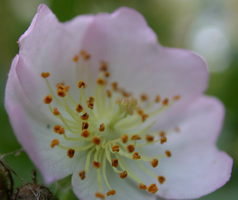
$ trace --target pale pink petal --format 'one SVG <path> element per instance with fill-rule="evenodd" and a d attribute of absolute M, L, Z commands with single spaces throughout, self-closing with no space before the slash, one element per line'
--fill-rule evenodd
<path fill-rule="evenodd" d="M 16 56 L 11 67 L 7 84 L 6 88 L 5 105 L 12 125 L 17 138 L 22 145 L 25 151 L 27 152 L 31 159 L 40 170 L 42 173 L 46 182 L 49 183 L 64 177 L 72 173 L 76 163 L 78 162 L 77 159 L 70 159 L 66 156 L 66 152 L 62 150 L 57 148 L 53 149 L 50 146 L 51 140 L 59 137 L 54 134 L 51 129 L 55 122 L 47 115 L 43 115 L 41 111 L 37 112 L 37 108 L 33 109 L 33 106 L 29 100 L 25 95 L 20 83 L 18 77 L 16 73 L 16 69 L 21 63 L 19 56 Z"/>
<path fill-rule="evenodd" d="M 39 91 L 38 95 L 37 94 L 26 96 L 34 102 L 39 104 L 39 94 L 46 91 L 44 82 L 40 76 L 42 72 L 50 72 L 51 74 L 50 80 L 53 86 L 60 82 L 64 82 L 73 88 L 79 80 L 83 79 L 83 74 L 78 73 L 80 68 L 73 62 L 73 58 L 81 49 L 81 41 L 88 26 L 92 20 L 93 16 L 82 16 L 67 23 L 60 23 L 46 5 L 40 5 L 36 14 L 28 30 L 23 34 L 19 40 L 20 49 L 19 53 L 24 63 L 17 73 L 20 79 L 23 90 L 27 90 L 28 92 L 35 91 Z"/>
<path fill-rule="evenodd" d="M 223 105 L 215 99 L 207 97 L 202 97 L 193 103 L 181 116 L 181 123 L 179 124 L 180 132 L 174 132 L 168 133 L 168 142 L 165 144 L 157 146 L 160 153 L 164 152 L 165 150 L 169 150 L 173 153 L 171 158 L 161 158 L 160 165 L 156 171 L 158 175 L 165 176 L 167 181 L 162 185 L 161 184 L 159 195 L 165 198 L 172 199 L 192 199 L 200 197 L 214 191 L 225 184 L 230 179 L 232 164 L 232 159 L 226 154 L 217 150 L 215 146 L 215 143 L 222 124 L 224 112 Z"/>
<path fill-rule="evenodd" d="M 205 62 L 198 56 L 191 52 L 186 50 L 165 48 L 159 45 L 155 34 L 148 26 L 142 16 L 133 9 L 126 8 L 122 8 L 111 14 L 101 14 L 97 15 L 87 30 L 83 42 L 83 47 L 91 53 L 95 63 L 94 67 L 96 68 L 99 61 L 102 60 L 109 62 L 112 81 L 117 81 L 119 85 L 135 94 L 139 94 L 143 92 L 148 93 L 153 98 L 159 94 L 163 97 L 170 97 L 179 94 L 185 98 L 199 95 L 204 91 L 207 86 L 207 80 L 208 76 Z"/>

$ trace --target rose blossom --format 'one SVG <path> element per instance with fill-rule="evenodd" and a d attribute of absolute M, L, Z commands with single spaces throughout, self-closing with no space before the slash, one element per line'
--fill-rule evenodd
<path fill-rule="evenodd" d="M 5 103 L 13 128 L 18 139 L 32 160 L 42 173 L 46 183 L 51 183 L 72 174 L 72 184 L 75 194 L 82 200 L 102 199 L 145 200 L 154 200 L 157 196 L 169 199 L 193 199 L 214 191 L 226 183 L 230 177 L 232 164 L 232 160 L 226 153 L 218 151 L 215 144 L 222 125 L 224 112 L 222 104 L 214 98 L 202 95 L 207 86 L 208 75 L 205 62 L 197 55 L 187 50 L 168 48 L 159 45 L 156 36 L 139 13 L 129 8 L 121 8 L 111 14 L 85 15 L 77 17 L 71 21 L 64 23 L 60 23 L 46 5 L 40 5 L 31 25 L 19 40 L 20 50 L 18 55 L 14 58 L 7 83 Z"/>

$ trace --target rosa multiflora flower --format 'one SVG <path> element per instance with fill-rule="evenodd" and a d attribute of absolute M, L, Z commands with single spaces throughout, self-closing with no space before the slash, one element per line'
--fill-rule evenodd
<path fill-rule="evenodd" d="M 20 51 L 13 61 L 7 83 L 5 104 L 16 135 L 19 141 L 32 160 L 42 173 L 46 183 L 50 183 L 72 174 L 72 186 L 75 193 L 81 200 L 103 199 L 146 200 L 153 200 L 159 197 L 171 199 L 193 199 L 212 192 L 227 182 L 230 176 L 232 163 L 231 158 L 223 152 L 218 151 L 215 145 L 222 124 L 224 111 L 222 104 L 217 100 L 211 97 L 207 97 L 202 94 L 207 86 L 208 75 L 205 62 L 197 55 L 187 50 L 168 48 L 161 46 L 158 42 L 156 36 L 139 13 L 129 8 L 121 8 L 111 14 L 85 15 L 77 17 L 71 21 L 61 24 L 45 5 L 41 5 L 29 28 L 19 39 Z"/>

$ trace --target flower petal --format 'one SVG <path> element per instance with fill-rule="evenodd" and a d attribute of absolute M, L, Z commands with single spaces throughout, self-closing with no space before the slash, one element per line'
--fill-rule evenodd
<path fill-rule="evenodd" d="M 19 40 L 20 50 L 19 54 L 24 61 L 24 70 L 22 69 L 22 73 L 17 74 L 21 80 L 22 79 L 21 83 L 24 90 L 39 91 L 44 84 L 40 76 L 42 72 L 50 72 L 52 84 L 54 85 L 60 82 L 64 82 L 72 87 L 78 83 L 76 82 L 82 78 L 82 74 L 75 72 L 79 72 L 79 66 L 73 61 L 73 57 L 81 51 L 81 40 L 88 26 L 92 20 L 92 16 L 82 16 L 67 23 L 60 23 L 46 5 L 40 5 L 36 14 L 28 30 L 23 34 Z M 30 85 L 26 73 L 31 73 L 31 81 L 38 83 L 36 84 Z M 27 97 L 36 102 L 38 100 L 33 98 L 37 95 Z"/>
<path fill-rule="evenodd" d="M 206 65 L 200 57 L 189 51 L 185 50 L 165 48 L 159 45 L 157 41 L 156 36 L 146 23 L 144 19 L 140 14 L 133 10 L 128 8 L 122 8 L 110 15 L 106 14 L 97 15 L 92 23 L 91 23 L 83 40 L 83 47 L 89 51 L 94 59 L 96 60 L 95 65 L 101 60 L 109 61 L 110 69 L 112 80 L 118 82 L 120 86 L 127 89 L 135 94 L 139 94 L 143 92 L 147 93 L 153 97 L 159 94 L 163 97 L 170 97 L 179 94 L 183 96 L 196 96 L 204 91 L 207 85 L 207 80 L 208 76 L 207 72 Z"/>
<path fill-rule="evenodd" d="M 54 149 L 50 148 L 50 143 L 53 138 L 59 138 L 56 136 L 54 136 L 50 128 L 52 121 L 48 116 L 42 115 L 42 112 L 37 112 L 36 108 L 33 113 L 31 109 L 31 103 L 25 95 L 18 78 L 16 71 L 17 66 L 21 64 L 20 57 L 16 56 L 11 67 L 7 84 L 6 89 L 5 103 L 6 109 L 10 118 L 11 123 L 18 140 L 22 145 L 32 160 L 40 170 L 42 173 L 46 182 L 49 183 L 64 177 L 71 173 L 77 162 L 78 161 L 74 159 L 70 160 L 66 155 L 66 152 L 60 149 L 56 148 Z"/>
<path fill-rule="evenodd" d="M 175 133 L 169 133 L 167 143 L 156 147 L 162 152 L 169 149 L 172 153 L 172 158 L 165 158 L 161 159 L 161 163 L 156 172 L 166 177 L 167 181 L 161 186 L 159 196 L 170 199 L 189 199 L 198 198 L 211 192 L 212 192 L 225 184 L 230 179 L 232 164 L 232 159 L 226 154 L 217 150 L 215 146 L 215 143 L 222 124 L 224 112 L 223 106 L 216 99 L 207 97 L 202 97 L 191 105 L 181 118 L 181 122 L 179 126 L 181 132 Z"/>
<path fill-rule="evenodd" d="M 127 180 L 122 179 L 112 170 L 111 166 L 108 165 L 107 171 L 107 175 L 109 182 L 112 187 L 112 189 L 116 190 L 116 195 L 110 196 L 109 199 L 112 200 L 119 200 L 117 199 L 130 200 L 134 199 L 143 200 L 145 199 L 150 200 L 154 200 L 157 198 L 153 195 L 151 195 L 146 192 L 139 190 L 138 188 L 134 183 L 127 179 Z M 82 200 L 88 200 L 95 199 L 95 194 L 98 190 L 97 176 L 96 169 L 92 169 L 87 173 L 85 181 L 80 179 L 78 174 L 80 170 L 75 172 L 72 179 L 73 190 L 78 197 Z M 102 181 L 102 185 L 104 189 L 102 193 L 104 194 L 108 192 L 108 189 L 104 188 L 106 187 L 105 181 Z"/>

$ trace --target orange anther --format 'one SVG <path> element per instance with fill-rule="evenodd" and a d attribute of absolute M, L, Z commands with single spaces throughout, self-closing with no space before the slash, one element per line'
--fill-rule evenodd
<path fill-rule="evenodd" d="M 116 190 L 111 190 L 107 192 L 107 196 L 112 196 L 116 194 Z"/>
<path fill-rule="evenodd" d="M 153 159 L 151 162 L 151 166 L 154 168 L 158 166 L 159 164 L 159 160 L 157 159 Z"/>
<path fill-rule="evenodd" d="M 73 149 L 69 149 L 67 152 L 67 154 L 69 158 L 73 158 L 75 153 L 75 150 Z"/>
<path fill-rule="evenodd" d="M 44 99 L 44 103 L 46 104 L 50 104 L 53 100 L 52 96 L 50 95 L 46 96 Z"/>
<path fill-rule="evenodd" d="M 148 188 L 148 192 L 155 194 L 157 191 L 158 193 L 158 188 L 156 184 L 151 184 Z"/>
<path fill-rule="evenodd" d="M 125 179 L 128 175 L 127 171 L 124 171 L 119 174 L 120 178 L 124 179 L 124 177 Z"/>
<path fill-rule="evenodd" d="M 135 151 L 135 146 L 131 144 L 127 146 L 127 149 L 129 153 L 131 153 Z"/>
<path fill-rule="evenodd" d="M 80 173 L 79 171 L 79 177 L 82 179 L 80 180 L 84 180 L 86 177 L 86 172 L 85 171 L 81 171 Z"/>
<path fill-rule="evenodd" d="M 59 141 L 58 139 L 53 139 L 51 142 L 50 146 L 52 147 L 50 148 L 53 148 L 61 143 Z"/>
<path fill-rule="evenodd" d="M 93 136 L 92 142 L 96 145 L 100 145 L 101 141 L 101 139 L 99 137 L 95 136 L 94 138 Z"/>
<path fill-rule="evenodd" d="M 163 176 L 158 176 L 158 180 L 160 184 L 163 184 L 166 180 L 167 179 Z"/>
<path fill-rule="evenodd" d="M 48 78 L 50 75 L 50 73 L 48 72 L 42 72 L 41 75 L 42 78 Z"/>
<path fill-rule="evenodd" d="M 124 144 L 128 142 L 128 135 L 125 135 L 121 136 L 121 139 Z"/>

